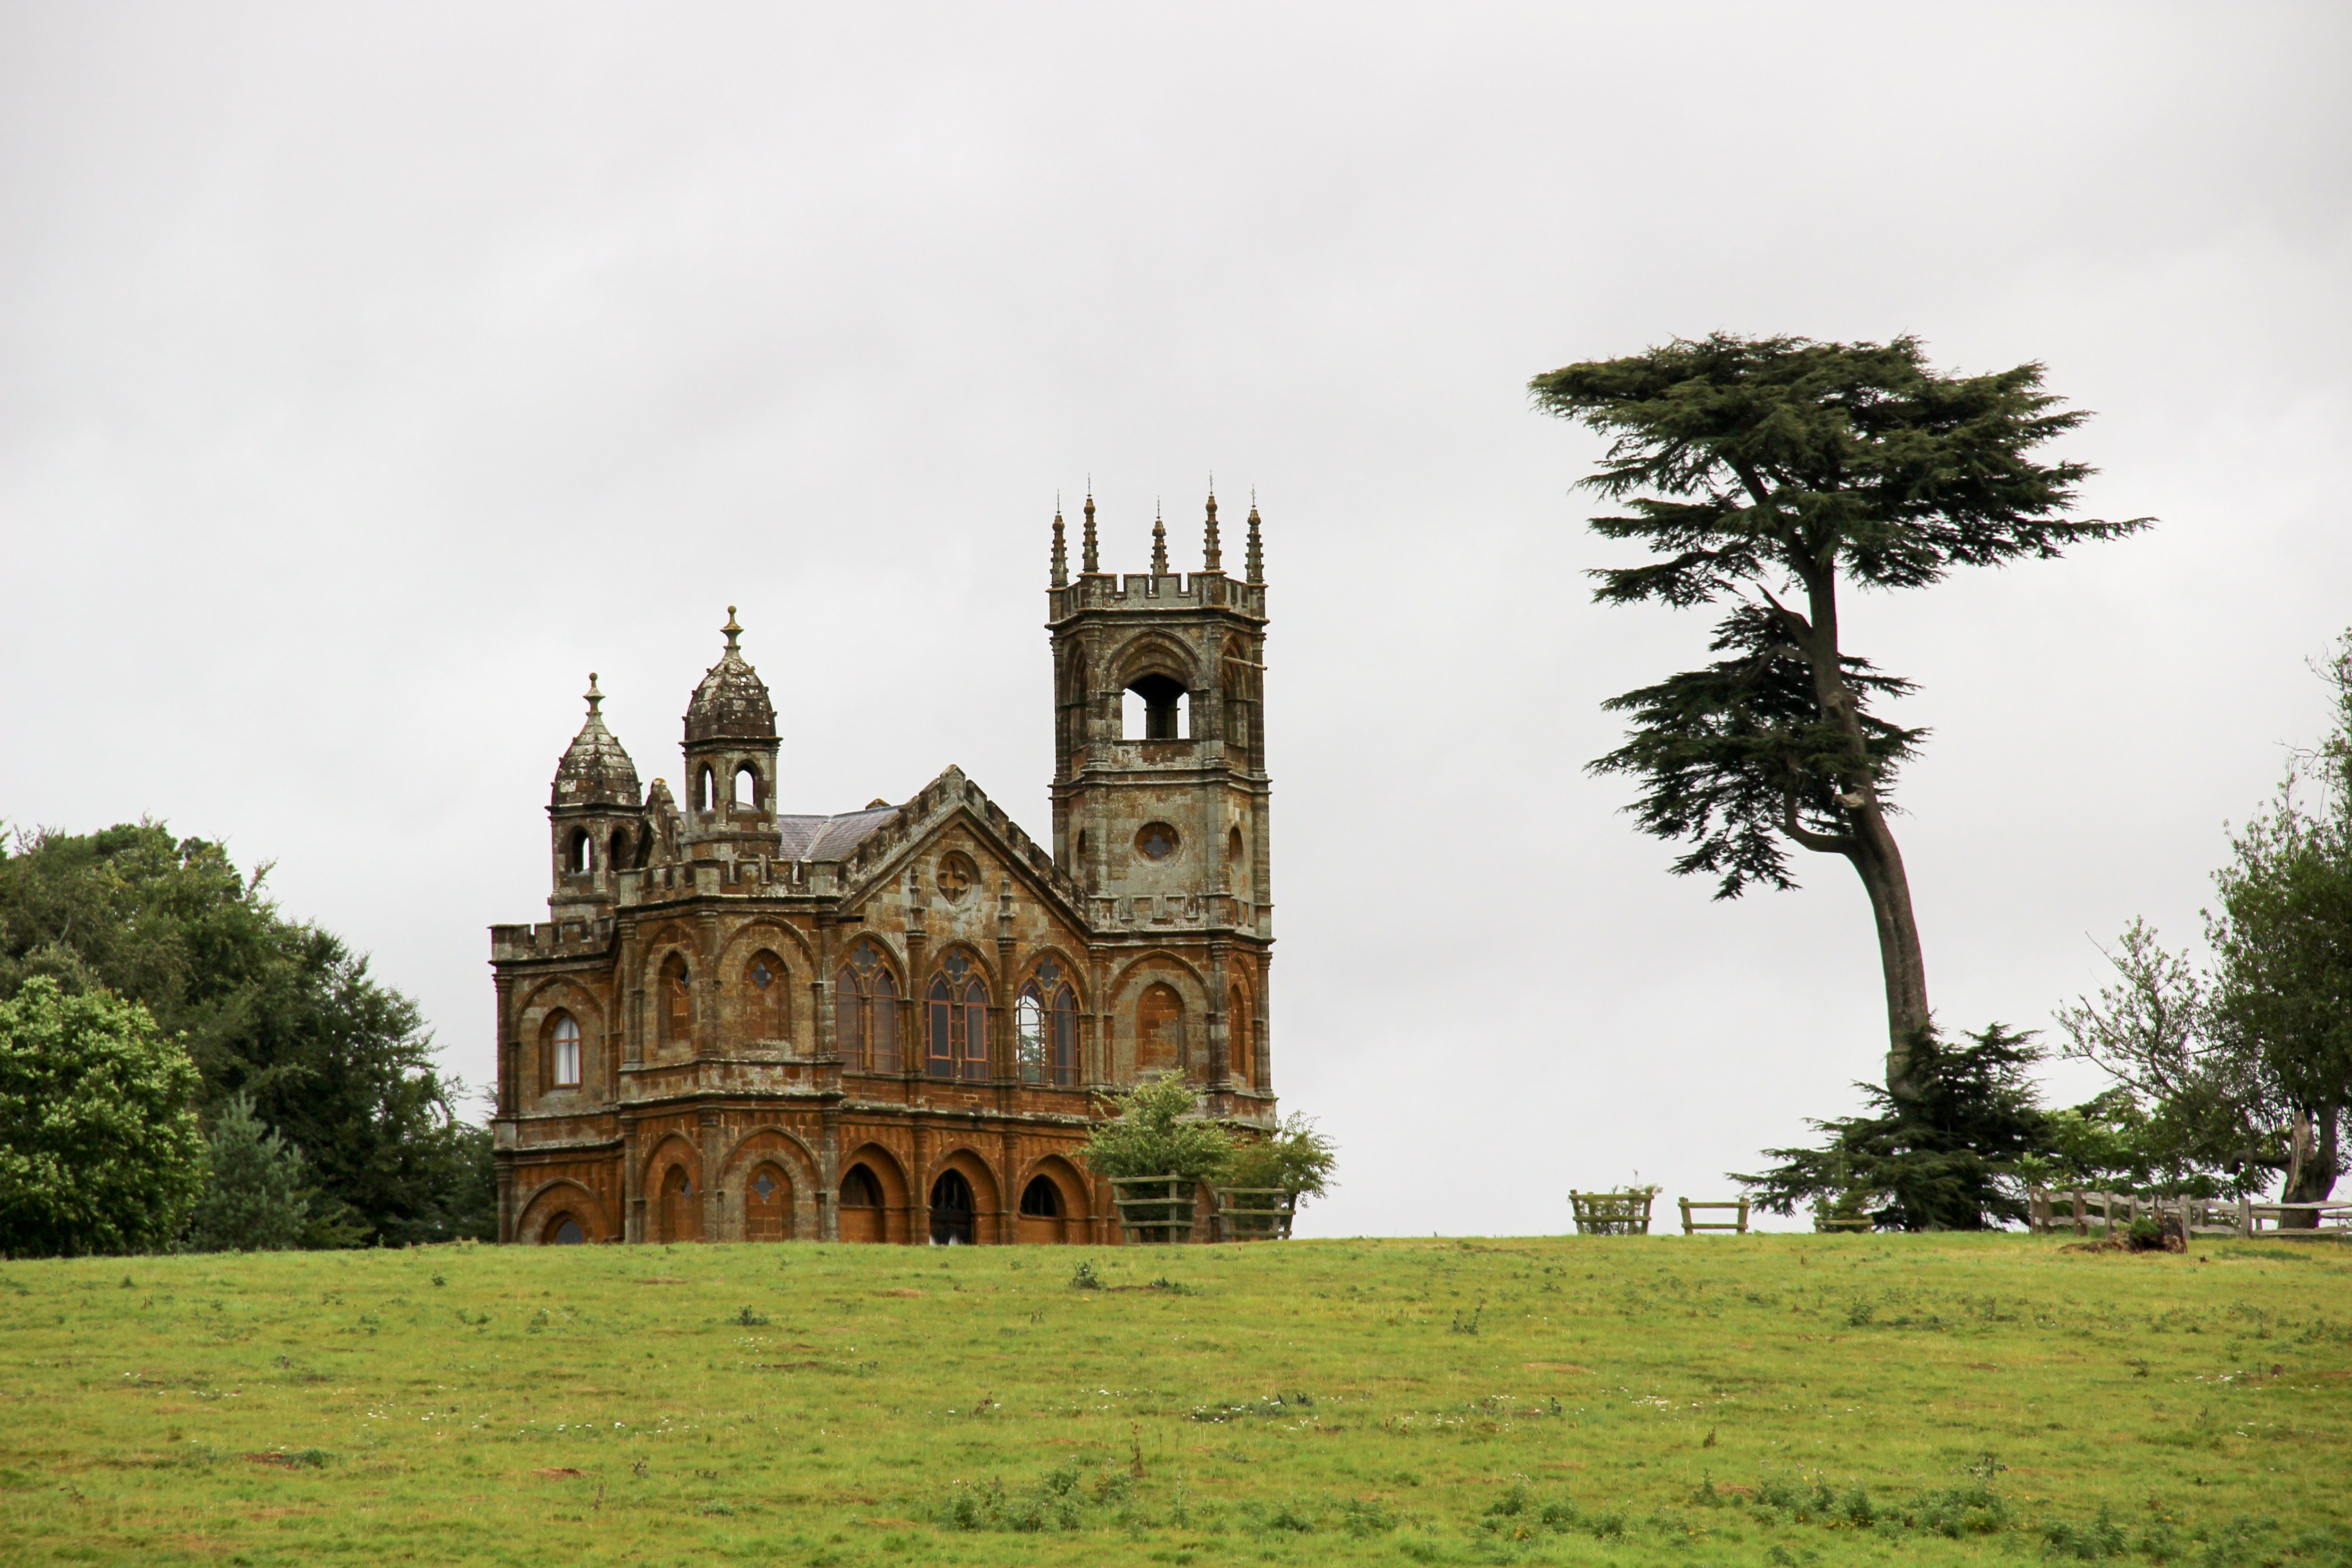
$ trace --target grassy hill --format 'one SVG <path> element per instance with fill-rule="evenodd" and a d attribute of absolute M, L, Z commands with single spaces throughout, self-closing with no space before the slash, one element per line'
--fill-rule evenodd
<path fill-rule="evenodd" d="M 657 1563 L 1504 1563 L 1769 1564 L 2077 1561 L 2352 1563 L 2352 1258 L 2335 1245 L 2202 1245 L 2187 1258 L 2068 1251 L 2042 1237 L 1796 1237 L 1322 1242 L 1160 1250 L 773 1246 L 411 1251 L 0 1264 L 0 1554 L 6 1562 Z M 1072 1285 L 1086 1262 L 1104 1288 Z"/>

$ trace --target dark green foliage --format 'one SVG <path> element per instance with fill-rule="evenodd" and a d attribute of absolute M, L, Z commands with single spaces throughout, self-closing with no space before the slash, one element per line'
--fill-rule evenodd
<path fill-rule="evenodd" d="M 2088 468 L 2078 463 L 2036 464 L 2026 454 L 2087 418 L 2043 390 L 2038 363 L 1983 376 L 1943 376 L 1930 369 L 1916 338 L 1848 344 L 1718 333 L 1617 360 L 1574 364 L 1534 378 L 1529 386 L 1538 406 L 1612 437 L 1604 463 L 1586 486 L 1629 507 L 1629 514 L 1591 520 L 1601 537 L 1641 541 L 1664 559 L 1637 567 L 1600 571 L 1601 600 L 1693 605 L 1743 593 L 1762 581 L 1803 581 L 1826 570 L 1882 589 L 1932 585 L 1957 566 L 1999 564 L 2021 556 L 2053 558 L 2071 543 L 2126 534 L 2145 523 L 2062 519 Z"/>
<path fill-rule="evenodd" d="M 494 1235 L 495 1207 L 488 1131 L 457 1117 L 463 1084 L 441 1078 L 415 1004 L 368 977 L 366 963 L 319 927 L 287 921 L 260 891 L 266 868 L 243 877 L 218 844 L 173 837 L 163 826 L 150 822 L 79 837 L 46 832 L 20 837 L 12 853 L 0 848 L 0 999 L 41 974 L 71 994 L 108 991 L 144 1005 L 166 1037 L 182 1039 L 200 1075 L 195 1103 L 208 1118 L 236 1093 L 247 1096 L 255 1115 L 303 1152 L 317 1190 L 307 1241 L 367 1238 L 393 1244 Z"/>
<path fill-rule="evenodd" d="M 1924 1030 L 1912 1042 L 1913 1089 L 1900 1093 L 1861 1083 L 1876 1114 L 1811 1123 L 1830 1137 L 1819 1149 L 1772 1149 L 1764 1152 L 1784 1163 L 1762 1173 L 1731 1177 L 1754 1191 L 1760 1207 L 1785 1215 L 1805 1203 L 1866 1211 L 1878 1227 L 1903 1230 L 1976 1230 L 2026 1217 L 2021 1174 L 2032 1161 L 2053 1155 L 2049 1116 L 2036 1106 L 2027 1070 L 2041 1054 L 2029 1038 L 1994 1025 L 1956 1047 Z"/>
<path fill-rule="evenodd" d="M 1676 875 L 1702 873 L 1717 878 L 1717 899 L 1736 898 L 1752 884 L 1793 888 L 1785 853 L 1790 822 L 1815 834 L 1836 835 L 1847 825 L 1840 780 L 1854 773 L 1853 753 L 1843 727 L 1822 715 L 1810 666 L 1779 615 L 1755 605 L 1742 605 L 1720 624 L 1709 651 L 1735 656 L 1604 701 L 1604 710 L 1628 713 L 1633 722 L 1625 744 L 1591 764 L 1592 773 L 1630 774 L 1642 784 L 1634 812 L 1645 833 L 1691 844 L 1672 868 Z M 1867 660 L 1846 655 L 1840 662 L 1864 735 L 1864 769 L 1882 796 L 1890 792 L 1899 764 L 1915 755 L 1927 731 L 1898 727 L 1867 711 L 1870 699 L 1905 696 L 1912 683 L 1876 673 Z"/>
<path fill-rule="evenodd" d="M 190 1103 L 198 1076 L 181 1045 L 162 1036 L 144 1008 L 106 994 L 68 994 L 48 975 L 36 975 L 0 1005 L 0 1254 L 15 1257 L 119 1252 L 159 1248 L 176 1237 L 203 1182 L 204 1144 Z"/>
<path fill-rule="evenodd" d="M 278 1250 L 299 1244 L 310 1224 L 312 1193 L 305 1184 L 302 1154 L 254 1116 L 250 1100 L 241 1093 L 231 1096 L 215 1116 L 208 1139 L 208 1170 L 205 1186 L 193 1215 L 189 1245 L 201 1251 Z"/>

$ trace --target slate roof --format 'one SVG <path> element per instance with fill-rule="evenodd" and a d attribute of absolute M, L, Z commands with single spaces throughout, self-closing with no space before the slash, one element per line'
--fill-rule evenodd
<path fill-rule="evenodd" d="M 845 858 L 861 843 L 897 815 L 900 807 L 886 805 L 833 816 L 779 816 L 776 820 L 782 837 L 783 856 L 786 859 L 835 861 Z"/>

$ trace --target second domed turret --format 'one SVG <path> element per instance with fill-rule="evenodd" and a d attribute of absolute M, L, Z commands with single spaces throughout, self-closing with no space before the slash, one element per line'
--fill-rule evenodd
<path fill-rule="evenodd" d="M 741 629 L 735 622 L 735 607 L 730 605 L 724 633 L 728 641 L 721 659 L 710 668 L 694 694 L 684 720 L 686 743 L 729 739 L 772 741 L 776 736 L 774 711 L 768 689 L 740 652 L 737 642 Z"/>
<path fill-rule="evenodd" d="M 551 805 L 557 807 L 604 805 L 638 806 L 641 799 L 640 787 L 631 757 L 604 724 L 600 710 L 602 699 L 593 672 L 587 694 L 588 714 L 583 727 L 563 755 L 552 785 Z"/>

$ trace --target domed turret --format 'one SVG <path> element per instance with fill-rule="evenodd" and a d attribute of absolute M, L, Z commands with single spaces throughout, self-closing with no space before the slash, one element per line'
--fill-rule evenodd
<path fill-rule="evenodd" d="M 738 639 L 741 629 L 735 622 L 735 606 L 729 606 L 729 624 L 722 629 L 728 640 L 720 661 L 710 668 L 694 694 L 685 718 L 685 740 L 689 746 L 704 742 L 731 740 L 773 741 L 776 736 L 773 708 L 767 688 L 739 651 Z"/>
<path fill-rule="evenodd" d="M 688 787 L 685 819 L 688 839 L 694 844 L 732 840 L 737 856 L 774 853 L 774 787 L 779 744 L 773 707 L 767 688 L 740 652 L 734 606 L 730 606 L 724 653 L 698 686 L 684 720 Z"/>
<path fill-rule="evenodd" d="M 642 796 L 633 761 L 601 719 L 602 697 L 593 672 L 584 700 L 589 707 L 586 720 L 560 763 L 551 792 L 551 908 L 559 920 L 606 912 L 616 891 L 616 875 L 642 865 L 644 848 Z"/>
<path fill-rule="evenodd" d="M 600 710 L 602 697 L 596 687 L 597 676 L 592 672 L 589 690 L 585 695 L 589 711 L 584 724 L 565 752 L 553 781 L 551 803 L 551 807 L 605 805 L 638 806 L 642 797 L 632 759 L 603 721 Z"/>

